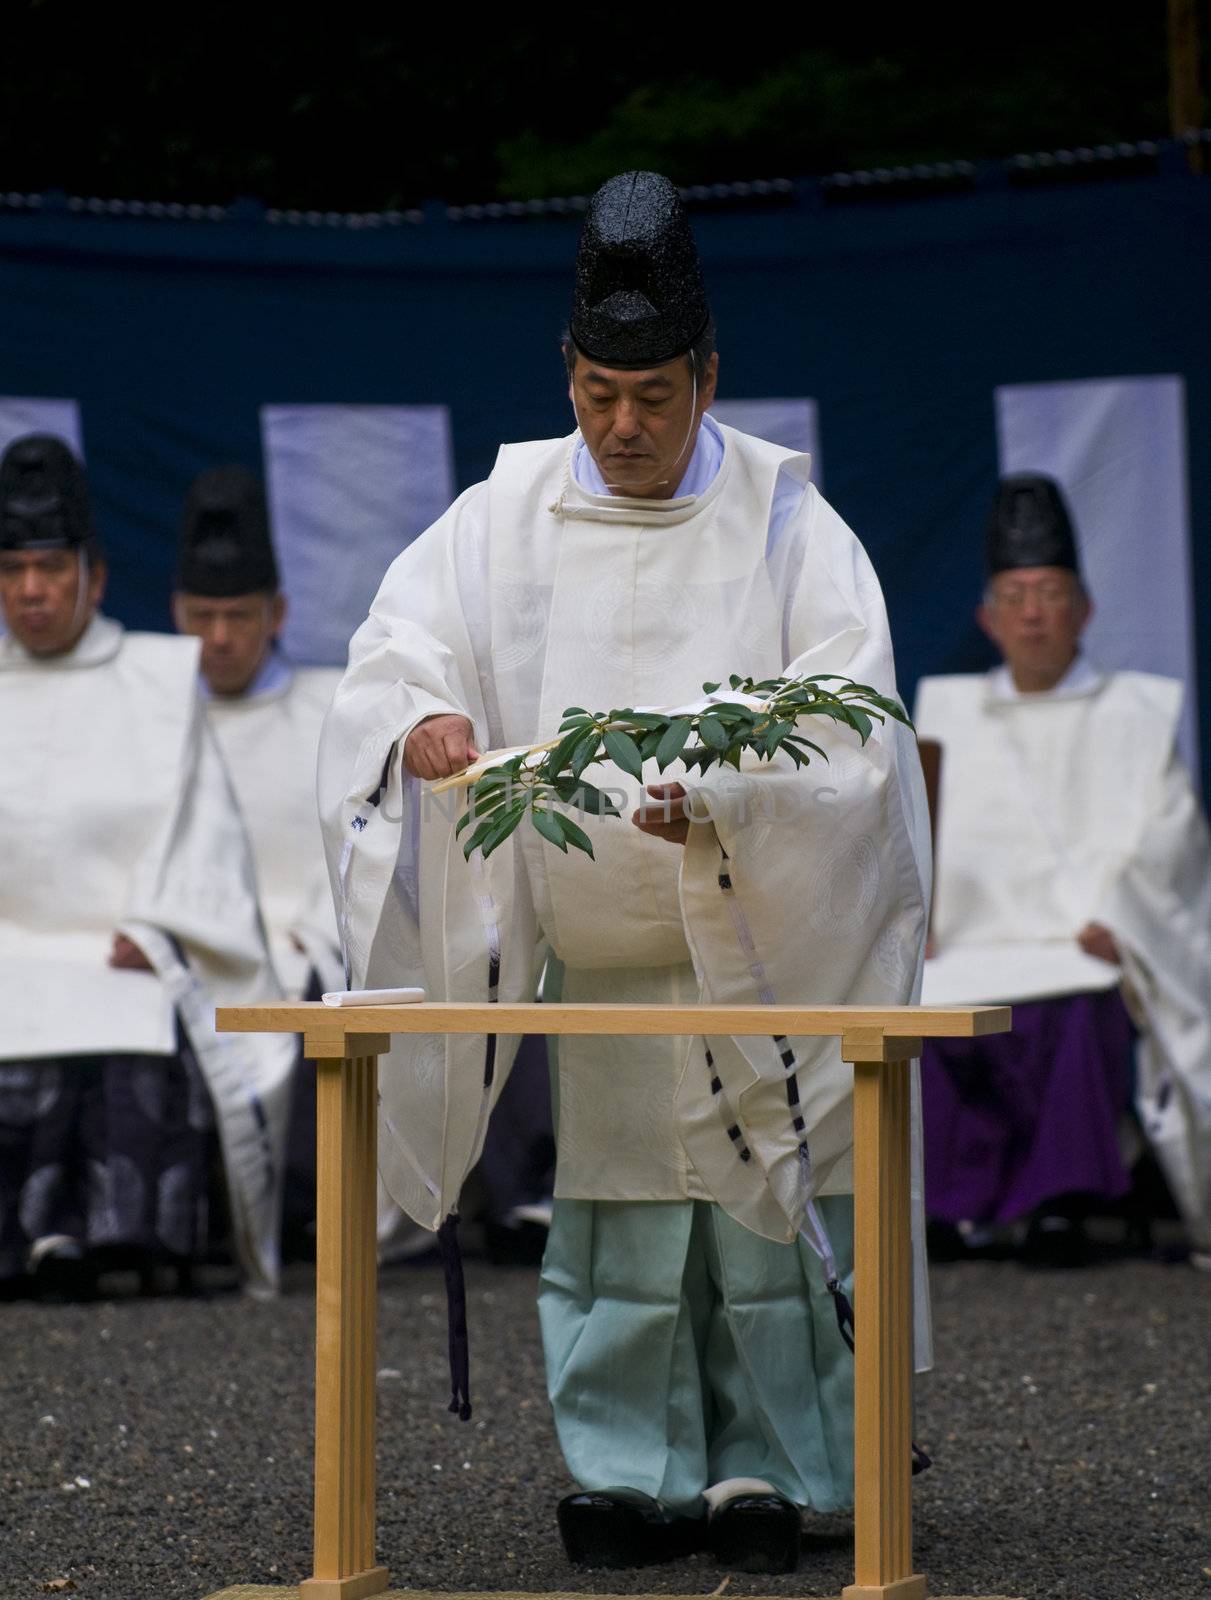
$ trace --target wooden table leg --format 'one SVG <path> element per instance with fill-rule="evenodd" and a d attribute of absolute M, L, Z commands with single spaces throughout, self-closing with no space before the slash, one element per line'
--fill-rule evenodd
<path fill-rule="evenodd" d="M 314 1575 L 301 1584 L 301 1600 L 363 1600 L 388 1588 L 388 1569 L 375 1565 L 375 1432 L 377 1271 L 376 1242 L 377 1102 L 377 1057 L 373 1055 L 317 1058 L 317 1246 Z"/>
<path fill-rule="evenodd" d="M 911 1335 L 910 1130 L 910 1068 L 906 1061 L 859 1060 L 854 1063 L 855 1325 L 855 1583 L 843 1589 L 843 1600 L 925 1600 L 925 1578 L 912 1572 L 911 1467 L 912 1372 Z M 898 1042 L 889 1041 L 887 1053 L 894 1053 Z"/>

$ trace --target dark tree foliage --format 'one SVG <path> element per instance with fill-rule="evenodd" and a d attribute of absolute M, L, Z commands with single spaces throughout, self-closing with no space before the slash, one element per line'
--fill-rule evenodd
<path fill-rule="evenodd" d="M 986 156 L 1164 134 L 1167 125 L 1165 5 L 1159 0 L 1124 9 L 1088 4 L 899 8 L 801 6 L 790 23 L 761 19 L 749 39 L 733 14 L 676 8 L 615 18 L 593 8 L 548 19 L 514 8 L 422 25 L 410 9 L 225 6 L 164 11 L 12 0 L 0 32 L 0 189 L 214 203 L 247 194 L 283 207 L 353 210 L 408 206 L 432 197 L 458 201 L 584 193 L 615 170 L 652 165 L 684 183 L 809 174 L 918 160 Z"/>

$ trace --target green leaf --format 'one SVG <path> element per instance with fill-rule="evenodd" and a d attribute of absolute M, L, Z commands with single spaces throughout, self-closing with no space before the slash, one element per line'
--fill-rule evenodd
<path fill-rule="evenodd" d="M 586 717 L 590 714 L 583 708 L 575 706 L 565 708 L 563 715 L 564 719 L 575 716 Z"/>
<path fill-rule="evenodd" d="M 659 727 L 646 733 L 639 746 L 641 759 L 646 761 L 654 755 L 666 730 L 667 724 L 662 722 Z"/>
<path fill-rule="evenodd" d="M 729 742 L 727 731 L 722 721 L 715 714 L 701 716 L 698 723 L 698 735 L 705 744 L 718 751 L 725 750 Z"/>
<path fill-rule="evenodd" d="M 813 706 L 810 714 L 827 717 L 854 728 L 853 714 L 851 708 L 839 702 L 831 702 Z"/>
<path fill-rule="evenodd" d="M 853 721 L 853 725 L 860 736 L 864 745 L 873 730 L 873 723 L 871 717 L 865 712 L 855 707 L 850 707 Z"/>
<path fill-rule="evenodd" d="M 592 843 L 588 835 L 568 817 L 562 813 L 552 813 L 553 819 L 568 843 L 588 854 L 590 858 L 595 859 Z"/>
<path fill-rule="evenodd" d="M 787 747 L 795 746 L 801 750 L 810 751 L 822 757 L 827 763 L 830 759 L 826 750 L 801 735 L 788 736 L 786 743 Z M 805 756 L 805 760 L 810 760 L 810 756 Z"/>
<path fill-rule="evenodd" d="M 463 853 L 468 859 L 475 849 L 483 844 L 498 822 L 496 816 L 481 820 L 472 834 L 463 844 Z"/>
<path fill-rule="evenodd" d="M 618 720 L 623 720 L 630 726 L 646 729 L 663 729 L 667 726 L 668 718 L 654 713 L 644 713 L 629 711 L 624 716 L 620 716 Z"/>
<path fill-rule="evenodd" d="M 513 775 L 509 768 L 502 766 L 495 766 L 488 769 L 479 775 L 471 786 L 473 792 L 485 792 L 490 789 L 506 785 Z"/>
<path fill-rule="evenodd" d="M 642 761 L 639 749 L 630 735 L 618 729 L 610 729 L 604 735 L 604 742 L 607 753 L 616 765 L 638 781 L 642 781 Z"/>
<path fill-rule="evenodd" d="M 509 791 L 504 785 L 487 795 L 472 791 L 468 808 L 456 827 L 456 834 L 461 833 L 464 826 L 473 821 L 490 820 L 499 814 L 509 795 Z"/>
<path fill-rule="evenodd" d="M 485 859 L 514 832 L 524 812 L 524 801 L 521 808 L 512 805 L 494 825 L 481 844 L 482 853 Z"/>
<path fill-rule="evenodd" d="M 672 720 L 656 748 L 655 757 L 658 768 L 662 771 L 680 756 L 691 734 L 692 723 L 690 717 L 679 717 Z"/>
<path fill-rule="evenodd" d="M 501 776 L 489 779 L 485 777 L 478 780 L 470 787 L 469 796 L 476 800 L 487 799 L 504 793 L 512 786 L 512 779 L 508 776 Z"/>
<path fill-rule="evenodd" d="M 744 747 L 739 743 L 735 743 L 721 756 L 721 761 L 725 762 L 733 767 L 738 771 L 740 770 L 740 761 L 741 753 Z"/>
<path fill-rule="evenodd" d="M 743 680 L 739 675 L 733 674 L 729 677 L 729 686 L 734 690 L 740 689 Z"/>
<path fill-rule="evenodd" d="M 871 703 L 878 706 L 884 713 L 902 724 L 911 728 L 914 724 L 903 706 L 895 700 L 881 695 L 871 695 Z"/>
<path fill-rule="evenodd" d="M 703 692 L 708 695 L 717 692 L 721 686 L 720 683 L 704 683 L 702 686 Z"/>
<path fill-rule="evenodd" d="M 546 756 L 542 764 L 547 773 L 554 775 L 563 771 L 578 746 L 586 737 L 585 731 L 581 726 L 565 734 L 559 742 Z M 590 731 L 588 737 L 595 741 L 596 735 Z"/>
<path fill-rule="evenodd" d="M 587 766 L 597 760 L 599 755 L 600 739 L 595 729 L 592 738 L 586 738 L 582 744 L 577 747 L 570 764 L 570 770 L 573 777 L 578 778 Z"/>
<path fill-rule="evenodd" d="M 794 731 L 795 723 L 788 721 L 776 721 L 771 723 L 764 737 L 764 752 L 767 758 L 771 758 L 785 739 Z"/>
<path fill-rule="evenodd" d="M 617 804 L 603 791 L 589 783 L 582 781 L 565 803 L 573 805 L 589 814 L 617 816 L 621 814 Z"/>
<path fill-rule="evenodd" d="M 559 824 L 562 819 L 555 813 L 541 809 L 533 809 L 530 814 L 531 821 L 536 831 L 566 854 L 567 846 L 563 832 Z"/>

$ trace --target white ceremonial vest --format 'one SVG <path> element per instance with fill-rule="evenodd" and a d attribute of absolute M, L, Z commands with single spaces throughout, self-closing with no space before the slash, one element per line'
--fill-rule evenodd
<path fill-rule="evenodd" d="M 315 795 L 316 756 L 321 725 L 341 673 L 336 669 L 294 669 L 288 683 L 265 694 L 211 697 L 206 703 L 207 714 L 232 782 L 253 851 L 260 907 L 266 924 L 275 969 L 289 997 L 301 998 L 312 966 L 311 956 L 295 944 L 296 937 L 306 944 L 311 922 L 320 921 L 320 933 L 334 951 L 337 944 L 336 919 L 332 911 Z"/>
<path fill-rule="evenodd" d="M 570 474 L 571 441 L 504 447 L 489 483 L 492 698 L 506 745 L 554 735 L 569 705 L 595 711 L 681 704 L 701 696 L 703 683 L 731 672 L 773 677 L 783 668 L 782 602 L 770 582 L 765 547 L 775 481 L 788 453 L 726 429 L 727 449 L 717 476 L 701 496 L 669 501 L 640 501 L 586 493 Z M 630 823 L 641 786 L 611 762 L 591 766 L 584 777 L 615 795 L 622 818 L 577 817 L 593 843 L 595 860 L 573 849 L 564 855 L 525 824 L 517 833 L 539 925 L 565 968 L 563 993 L 566 1000 L 675 1003 L 699 998 L 680 901 L 681 848 L 642 833 Z M 703 1048 L 694 1039 L 567 1038 L 558 1043 L 558 1196 L 609 1199 L 709 1198 L 677 1135 L 675 1096 L 691 1050 Z M 668 782 L 685 775 L 680 762 L 663 775 Z"/>
<path fill-rule="evenodd" d="M 1033 999 L 1114 988 L 1122 980 L 1121 968 L 1083 953 L 1075 937 L 1100 909 L 1148 825 L 1172 745 L 1181 692 L 1178 682 L 1141 673 L 1115 673 L 1078 692 L 1008 699 L 995 695 L 991 676 L 970 674 L 923 679 L 918 688 L 917 732 L 942 744 L 934 933 L 939 954 L 925 965 L 923 1001 L 930 1004 L 970 1004 Z"/>
<path fill-rule="evenodd" d="M 503 447 L 489 482 L 492 660 L 504 743 L 511 745 L 554 735 L 566 707 L 578 705 L 592 711 L 680 704 L 701 695 L 703 682 L 728 671 L 773 677 L 782 667 L 782 613 L 764 559 L 774 482 L 789 453 L 724 428 L 727 447 L 720 470 L 703 495 L 683 500 L 645 501 L 587 494 L 571 477 L 569 439 Z M 612 763 L 601 763 L 584 774 L 595 785 L 614 792 L 624 818 L 580 818 L 593 841 L 595 861 L 574 850 L 565 856 L 527 826 L 518 831 L 540 924 L 559 958 L 574 968 L 672 966 L 690 961 L 677 890 L 682 851 L 640 832 L 628 822 L 641 787 Z M 679 763 L 663 776 L 672 782 L 685 772 Z"/>
<path fill-rule="evenodd" d="M 117 1052 L 172 1054 L 176 1049 L 173 1004 L 161 980 L 152 973 L 115 970 L 107 965 L 115 932 L 128 909 L 132 873 L 177 802 L 196 702 L 197 642 L 168 636 L 125 632 L 111 620 L 98 616 L 70 654 L 43 662 L 27 657 L 10 637 L 0 644 L 0 834 L 6 849 L 0 888 L 0 961 L 6 996 L 0 1012 L 0 1059 Z"/>

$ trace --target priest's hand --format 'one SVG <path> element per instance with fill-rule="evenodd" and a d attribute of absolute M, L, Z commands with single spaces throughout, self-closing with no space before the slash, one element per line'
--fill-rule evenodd
<path fill-rule="evenodd" d="M 409 735 L 404 745 L 403 762 L 406 771 L 416 778 L 429 781 L 445 778 L 464 771 L 480 754 L 473 744 L 473 727 L 468 718 L 458 715 L 437 715 L 423 719 Z"/>
<path fill-rule="evenodd" d="M 641 831 L 675 844 L 685 845 L 690 825 L 689 796 L 681 783 L 664 784 L 649 784 L 641 798 L 639 807 L 632 815 L 632 821 Z"/>
<path fill-rule="evenodd" d="M 115 933 L 108 963 L 111 967 L 123 970 L 138 971 L 150 971 L 154 970 L 141 949 L 123 933 Z"/>
<path fill-rule="evenodd" d="M 1117 944 L 1111 931 L 1103 925 L 1095 922 L 1090 922 L 1077 936 L 1077 943 L 1085 953 L 1111 964 L 1120 964 L 1121 958 Z"/>

